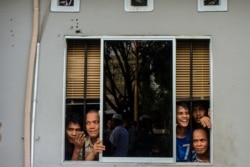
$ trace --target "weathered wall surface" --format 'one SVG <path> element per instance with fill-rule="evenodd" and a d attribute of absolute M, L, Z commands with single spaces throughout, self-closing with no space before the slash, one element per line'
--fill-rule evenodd
<path fill-rule="evenodd" d="M 250 162 L 248 155 L 248 140 L 250 136 L 248 132 L 249 109 L 250 61 L 249 33 L 250 25 L 249 14 L 250 0 L 228 0 L 229 12 L 197 12 L 197 0 L 155 0 L 154 12 L 140 13 L 129 13 L 124 11 L 124 0 L 81 0 L 80 13 L 50 13 L 50 0 L 42 0 L 40 4 L 40 25 L 41 31 L 38 82 L 37 114 L 36 119 L 34 163 L 36 167 L 70 166 L 61 162 L 62 158 L 63 112 L 63 87 L 65 35 L 80 36 L 125 35 L 155 35 L 188 36 L 192 37 L 208 35 L 212 37 L 213 75 L 213 118 L 214 124 L 213 149 L 214 166 L 219 167 L 225 166 L 230 167 L 238 167 L 247 166 Z M 0 167 L 6 167 L 23 166 L 23 122 L 27 68 L 32 30 L 32 0 L 6 1 L 1 0 L 0 13 L 0 116 L 2 139 L 0 143 Z M 98 164 L 88 163 L 83 166 L 153 166 L 152 164 Z M 71 166 L 82 166 L 81 164 L 76 163 Z M 79 29 L 82 33 L 75 33 Z M 158 167 L 167 165 L 154 165 Z"/>

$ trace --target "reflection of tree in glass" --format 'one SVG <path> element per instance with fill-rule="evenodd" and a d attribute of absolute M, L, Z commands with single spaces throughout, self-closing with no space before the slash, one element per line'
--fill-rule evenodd
<path fill-rule="evenodd" d="M 212 5 L 219 5 L 219 0 L 204 0 L 204 4 L 205 6 Z"/>
<path fill-rule="evenodd" d="M 123 118 L 133 121 L 137 121 L 140 116 L 144 114 L 148 115 L 157 126 L 160 129 L 164 129 L 168 133 L 160 134 L 159 139 L 167 135 L 172 136 L 172 60 L 172 41 L 144 41 L 146 40 L 130 41 L 122 40 L 120 41 L 116 40 L 114 41 L 105 41 L 104 54 L 104 73 L 105 77 L 104 88 L 104 110 L 111 109 L 123 115 Z M 171 156 L 172 153 L 171 148 L 165 149 L 160 152 L 157 156 Z M 171 146 L 170 142 L 166 146 Z M 160 147 L 167 148 L 161 145 Z"/>
<path fill-rule="evenodd" d="M 170 96 L 172 79 L 171 52 L 171 46 L 169 42 L 163 41 L 108 41 L 106 47 L 105 66 L 106 76 L 105 78 L 107 82 L 106 89 L 107 93 L 112 95 L 113 99 L 106 97 L 107 103 L 118 113 L 130 112 L 132 117 L 134 110 L 134 97 L 138 96 L 138 109 L 141 113 L 138 115 L 145 114 L 151 115 L 152 110 L 162 111 L 166 111 L 167 98 L 166 97 Z M 121 99 L 125 100 L 126 108 L 122 102 L 121 104 Z M 135 92 L 135 86 L 137 86 L 138 93 Z M 159 107 L 164 107 L 164 109 L 159 109 Z M 159 103 L 164 103 L 164 105 L 160 105 Z M 114 79 L 118 76 L 118 80 Z"/>
<path fill-rule="evenodd" d="M 134 87 L 138 86 L 139 107 L 143 112 L 142 114 L 147 114 L 153 110 L 156 106 L 159 107 L 159 101 L 167 98 L 161 98 L 164 96 L 170 96 L 172 79 L 172 68 L 171 64 L 172 59 L 171 52 L 171 46 L 169 42 L 165 41 L 110 41 L 106 43 L 105 54 L 105 73 L 106 87 L 107 94 L 112 95 L 113 100 L 107 96 L 106 101 L 115 111 L 121 114 L 123 112 L 133 112 L 134 106 L 134 101 L 135 93 Z M 157 101 L 153 101 L 154 98 L 157 98 Z M 166 105 L 166 102 L 163 103 Z"/>

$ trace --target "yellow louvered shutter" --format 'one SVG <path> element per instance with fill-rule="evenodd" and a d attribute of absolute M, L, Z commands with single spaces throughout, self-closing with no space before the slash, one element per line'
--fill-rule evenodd
<path fill-rule="evenodd" d="M 177 100 L 192 99 L 205 99 L 209 98 L 210 94 L 210 81 L 209 46 L 209 41 L 202 41 L 177 41 L 176 58 L 176 96 Z"/>
<path fill-rule="evenodd" d="M 68 40 L 67 58 L 67 62 L 66 85 L 66 98 L 69 99 L 98 98 L 100 97 L 100 40 Z"/>
<path fill-rule="evenodd" d="M 100 53 L 100 42 L 99 40 L 97 41 L 93 41 L 89 42 L 88 49 L 88 53 L 87 74 L 87 98 L 100 98 L 100 58 L 101 60 Z"/>
<path fill-rule="evenodd" d="M 176 97 L 177 99 L 188 98 L 190 97 L 190 74 L 191 76 L 190 67 L 190 56 L 189 43 L 185 42 L 177 42 L 176 57 Z"/>

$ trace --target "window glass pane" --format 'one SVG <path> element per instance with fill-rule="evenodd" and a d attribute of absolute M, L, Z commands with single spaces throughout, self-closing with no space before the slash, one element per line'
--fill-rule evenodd
<path fill-rule="evenodd" d="M 173 42 L 169 40 L 105 40 L 103 51 L 104 55 L 103 100 L 103 140 L 107 150 L 103 153 L 103 157 L 135 157 L 173 157 L 173 81 Z M 121 127 L 125 127 L 128 133 L 125 133 Z M 112 118 L 114 113 L 119 114 Z M 122 122 L 117 121 L 122 117 Z M 128 143 L 123 139 L 128 139 Z M 121 148 L 124 152 L 119 152 Z M 121 125 L 119 130 L 118 125 Z M 124 134 L 120 136 L 117 134 Z"/>

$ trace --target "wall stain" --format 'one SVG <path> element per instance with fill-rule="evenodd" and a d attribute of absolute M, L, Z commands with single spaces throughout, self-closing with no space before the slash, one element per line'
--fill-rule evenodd
<path fill-rule="evenodd" d="M 223 124 L 221 128 L 216 128 L 219 129 L 223 129 L 223 132 L 219 132 L 215 134 L 216 138 L 213 143 L 214 143 L 214 161 L 217 162 L 221 162 L 218 164 L 223 164 L 223 166 L 230 167 L 236 167 L 235 160 L 237 156 L 235 143 L 236 139 L 236 135 L 234 134 L 233 133 L 233 124 L 231 124 L 228 122 L 223 122 Z M 223 155 L 223 156 L 221 155 L 222 153 Z M 225 158 L 220 158 L 223 157 Z"/>
<path fill-rule="evenodd" d="M 2 135 L 0 130 L 0 141 L 0 143 L 2 139 Z M 0 128 L 1 130 L 2 125 L 1 121 L 0 124 Z"/>

